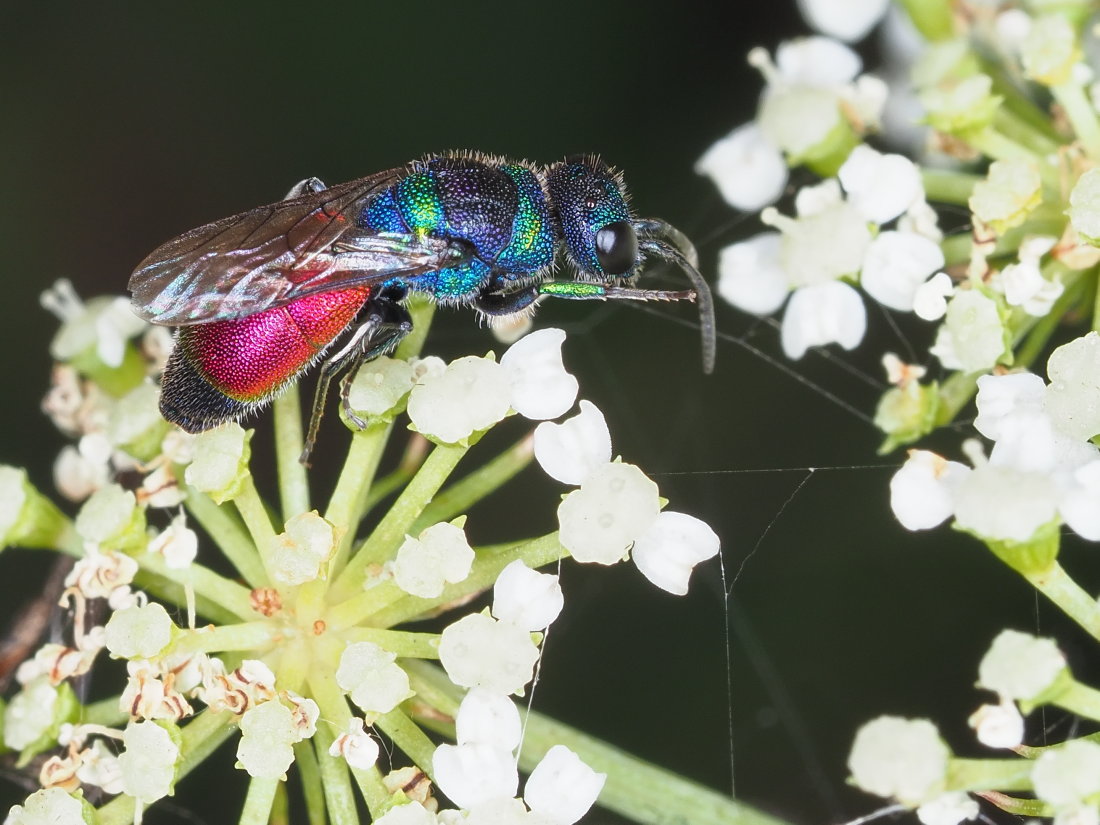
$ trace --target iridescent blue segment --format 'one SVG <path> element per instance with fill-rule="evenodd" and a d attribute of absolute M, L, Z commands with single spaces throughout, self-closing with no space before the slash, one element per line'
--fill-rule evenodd
<path fill-rule="evenodd" d="M 604 164 L 596 159 L 588 158 L 580 160 L 568 160 L 552 168 L 547 176 L 550 199 L 557 205 L 561 231 L 571 259 L 580 271 L 601 280 L 610 279 L 596 256 L 596 234 L 607 225 L 619 222 L 630 222 L 632 217 L 618 177 Z"/>
<path fill-rule="evenodd" d="M 409 289 L 425 292 L 442 301 L 463 299 L 487 284 L 494 273 L 508 280 L 530 275 L 553 263 L 555 240 L 549 209 L 538 178 L 532 170 L 518 164 L 488 163 L 465 157 L 442 157 L 424 162 L 371 202 L 360 215 L 359 224 L 370 229 L 465 240 L 473 246 L 474 258 L 460 267 L 446 268 L 406 280 Z"/>

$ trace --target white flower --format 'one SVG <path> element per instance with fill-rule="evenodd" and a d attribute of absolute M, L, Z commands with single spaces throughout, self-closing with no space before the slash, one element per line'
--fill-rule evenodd
<path fill-rule="evenodd" d="M 180 755 L 179 748 L 167 731 L 156 722 L 146 721 L 129 723 L 123 733 L 124 750 L 118 758 L 124 792 L 145 804 L 149 804 L 171 793 L 175 778 L 176 764 Z"/>
<path fill-rule="evenodd" d="M 1100 242 L 1100 169 L 1093 168 L 1086 171 L 1079 177 L 1070 194 L 1070 208 L 1067 213 L 1073 227 L 1085 240 L 1094 245 Z"/>
<path fill-rule="evenodd" d="M 799 0 L 799 7 L 803 15 L 811 26 L 825 34 L 850 43 L 863 39 L 884 15 L 889 5 L 888 0 Z"/>
<path fill-rule="evenodd" d="M 416 801 L 405 803 L 392 808 L 379 818 L 374 821 L 374 825 L 436 825 L 438 820 L 435 814 L 429 811 Z"/>
<path fill-rule="evenodd" d="M 999 234 L 1012 227 L 1020 225 L 1041 201 L 1041 181 L 1038 165 L 1029 158 L 1014 158 L 992 162 L 986 178 L 976 184 L 969 199 L 969 206 L 976 217 L 991 227 Z"/>
<path fill-rule="evenodd" d="M 511 384 L 511 408 L 528 419 L 541 420 L 556 418 L 571 408 L 575 402 L 579 386 L 577 379 L 566 371 L 563 366 L 561 348 L 566 336 L 561 329 L 549 328 L 536 331 L 520 339 L 505 352 L 500 363 Z"/>
<path fill-rule="evenodd" d="M 13 806 L 4 821 L 4 825 L 86 825 L 81 802 L 60 788 L 45 788 L 34 792 L 20 805 Z"/>
<path fill-rule="evenodd" d="M 905 804 L 916 805 L 930 801 L 941 793 L 946 776 L 950 752 L 933 724 L 927 720 L 913 720 L 889 716 L 882 716 L 863 725 L 858 731 L 848 762 L 853 782 L 862 789 L 883 797 L 892 797 Z"/>
<path fill-rule="evenodd" d="M 1004 697 L 998 705 L 985 704 L 979 707 L 968 719 L 968 723 L 975 731 L 979 742 L 991 748 L 1015 748 L 1022 744 L 1025 731 L 1024 720 L 1015 703 Z"/>
<path fill-rule="evenodd" d="M 285 523 L 285 531 L 271 538 L 266 561 L 271 576 L 280 583 L 291 585 L 300 585 L 321 577 L 325 564 L 335 551 L 336 543 L 336 532 L 334 526 L 315 511 L 295 515 Z"/>
<path fill-rule="evenodd" d="M 782 306 L 791 288 L 781 262 L 782 234 L 778 232 L 765 232 L 723 248 L 719 254 L 717 291 L 722 298 L 739 308 L 757 315 L 767 315 L 778 310 Z"/>
<path fill-rule="evenodd" d="M 984 375 L 977 379 L 978 392 L 976 398 L 977 416 L 973 424 L 979 432 L 995 442 L 1008 437 L 1014 428 L 1013 421 L 1020 413 L 1033 414 L 1042 412 L 1046 386 L 1041 377 L 1026 371 L 999 375 Z"/>
<path fill-rule="evenodd" d="M 58 692 L 45 675 L 35 678 L 24 685 L 23 689 L 10 700 L 3 711 L 3 741 L 6 746 L 15 751 L 20 751 L 43 736 L 54 723 L 54 712 L 58 697 Z"/>
<path fill-rule="evenodd" d="M 111 484 L 95 492 L 82 506 L 77 516 L 75 524 L 78 533 L 86 540 L 102 544 L 119 537 L 131 526 L 135 517 L 136 499 L 132 491 L 124 490 L 119 484 Z"/>
<path fill-rule="evenodd" d="M 977 818 L 980 812 L 979 805 L 969 794 L 959 791 L 943 794 L 919 806 L 917 810 L 917 816 L 923 825 L 956 825 L 963 821 Z"/>
<path fill-rule="evenodd" d="M 499 620 L 510 622 L 530 631 L 542 630 L 557 618 L 564 605 L 564 598 L 560 584 L 556 575 L 538 573 L 530 568 L 521 560 L 517 559 L 505 567 L 498 576 L 493 589 L 492 615 Z"/>
<path fill-rule="evenodd" d="M 847 350 L 852 350 L 862 341 L 866 328 L 866 313 L 862 302 L 857 292 L 846 284 L 834 281 L 798 289 L 793 296 L 784 315 L 781 330 L 781 340 L 784 352 L 789 358 L 796 359 L 801 358 L 809 348 L 835 342 Z"/>
<path fill-rule="evenodd" d="M 607 778 L 606 774 L 596 772 L 579 758 L 574 752 L 562 745 L 554 745 L 535 767 L 525 785 L 523 799 L 531 810 L 545 817 L 555 825 L 574 825 L 594 804 Z"/>
<path fill-rule="evenodd" d="M 500 694 L 518 693 L 532 678 L 539 652 L 527 631 L 509 622 L 501 622 L 483 614 L 470 614 L 443 629 L 439 644 L 440 661 L 452 682 L 463 687 L 482 687 Z"/>
<path fill-rule="evenodd" d="M 518 775 L 515 760 L 510 750 L 487 744 L 470 743 L 461 745 L 441 745 L 436 748 L 432 760 L 437 786 L 458 806 L 467 810 L 498 798 L 510 799 L 515 797 L 518 787 Z"/>
<path fill-rule="evenodd" d="M 535 428 L 533 446 L 536 459 L 545 472 L 553 478 L 565 484 L 580 485 L 593 470 L 610 462 L 612 456 L 610 435 L 602 412 L 588 400 L 581 400 L 578 414 L 560 423 L 542 422 Z"/>
<path fill-rule="evenodd" d="M 244 713 L 240 721 L 241 736 L 236 753 L 240 765 L 251 777 L 281 779 L 294 760 L 293 745 L 303 738 L 290 709 L 273 699 L 254 706 Z"/>
<path fill-rule="evenodd" d="M 1100 792 L 1100 745 L 1086 741 L 1070 741 L 1058 749 L 1045 751 L 1035 762 L 1031 775 L 1036 796 L 1057 808 L 1077 804 Z"/>
<path fill-rule="evenodd" d="M 979 685 L 996 692 L 1004 698 L 1016 700 L 1033 700 L 1053 684 L 1056 679 L 1066 669 L 1066 660 L 1054 641 L 1011 630 L 1004 630 L 995 639 L 979 665 Z"/>
<path fill-rule="evenodd" d="M 175 626 L 162 604 L 153 602 L 140 606 L 134 606 L 115 611 L 107 622 L 105 642 L 108 649 L 114 658 L 152 658 L 166 648 L 172 639 Z"/>
<path fill-rule="evenodd" d="M 50 352 L 55 361 L 68 361 L 92 349 L 102 363 L 110 367 L 120 367 L 123 361 L 126 341 L 144 331 L 146 324 L 134 315 L 126 298 L 96 298 L 83 303 L 68 280 L 61 279 L 41 295 L 41 304 L 63 322 L 51 343 Z"/>
<path fill-rule="evenodd" d="M 691 573 L 696 564 L 716 556 L 720 547 L 719 538 L 709 526 L 697 518 L 681 513 L 665 511 L 659 514 L 650 528 L 635 541 L 632 553 L 633 560 L 645 577 L 659 587 L 675 595 L 685 595 L 688 591 L 688 584 Z"/>
<path fill-rule="evenodd" d="M 944 266 L 945 260 L 939 245 L 925 237 L 910 233 L 894 231 L 880 233 L 871 243 L 865 253 L 859 283 L 867 293 L 881 304 L 899 311 L 913 311 L 917 292 L 928 280 Z"/>
<path fill-rule="evenodd" d="M 360 769 L 367 769 L 373 767 L 379 755 L 379 747 L 377 741 L 364 730 L 364 719 L 357 717 L 352 717 L 345 732 L 337 736 L 329 748 L 329 755 L 336 757 L 343 757 L 350 767 Z"/>
<path fill-rule="evenodd" d="M 414 368 L 409 362 L 384 356 L 380 356 L 361 366 L 356 375 L 349 389 L 348 401 L 351 408 L 361 415 L 368 417 L 382 417 L 397 408 L 412 389 L 415 383 Z"/>
<path fill-rule="evenodd" d="M 521 743 L 522 725 L 518 709 L 515 704 L 508 696 L 481 688 L 473 688 L 464 696 L 455 719 L 457 744 L 468 744 L 477 743 L 490 745 L 512 753 Z"/>
<path fill-rule="evenodd" d="M 337 684 L 350 695 L 351 700 L 365 712 L 387 713 L 411 695 L 407 673 L 395 663 L 396 655 L 371 642 L 348 643 L 342 654 L 335 676 Z"/>
<path fill-rule="evenodd" d="M 1021 44 L 1021 59 L 1025 76 L 1032 80 L 1051 86 L 1058 86 L 1070 81 L 1076 64 L 1081 56 L 1076 32 L 1072 24 L 1059 14 L 1047 14 L 1035 18 Z"/>
<path fill-rule="evenodd" d="M 187 569 L 197 556 L 198 546 L 198 535 L 186 525 L 186 516 L 181 513 L 175 517 L 167 528 L 151 540 L 148 546 L 148 552 L 163 556 L 167 567 L 171 569 Z"/>
<path fill-rule="evenodd" d="M 1000 285 L 1004 292 L 1006 302 L 1011 306 L 1021 306 L 1029 315 L 1040 317 L 1047 315 L 1055 302 L 1065 290 L 1060 281 L 1050 281 L 1044 277 L 1040 268 L 1040 260 L 1055 244 L 1058 239 L 1047 236 L 1040 236 L 1026 239 L 1020 246 L 1018 263 L 1006 265 L 1000 274 Z"/>
<path fill-rule="evenodd" d="M 1058 490 L 1053 480 L 1045 473 L 1022 471 L 989 463 L 976 468 L 960 480 L 954 489 L 955 516 L 957 525 L 987 540 L 1025 542 L 1033 538 L 1036 532 L 1055 518 L 1058 506 Z"/>
<path fill-rule="evenodd" d="M 954 283 L 946 272 L 938 272 L 916 289 L 913 296 L 913 311 L 920 318 L 927 321 L 937 321 L 946 314 L 947 306 L 947 300 L 955 294 Z"/>
<path fill-rule="evenodd" d="M 426 374 L 413 389 L 408 399 L 408 414 L 416 430 L 426 436 L 442 443 L 453 444 L 462 442 L 475 433 L 487 429 L 504 418 L 511 406 L 511 383 L 504 368 L 491 359 L 469 356 L 452 361 L 440 375 Z"/>
<path fill-rule="evenodd" d="M 1005 352 L 1005 330 L 995 301 L 976 289 L 958 290 L 948 304 L 945 321 L 939 329 L 935 344 L 929 351 L 937 357 L 946 368 L 962 370 L 966 372 L 981 372 L 992 368 Z"/>
<path fill-rule="evenodd" d="M 233 421 L 213 429 L 203 432 L 196 436 L 193 443 L 193 459 L 184 472 L 186 482 L 207 494 L 219 504 L 235 497 L 239 492 L 246 476 L 250 454 L 251 430 L 247 431 Z"/>
<path fill-rule="evenodd" d="M 1050 381 L 1044 400 L 1044 407 L 1055 421 L 1059 429 L 1073 437 L 1083 440 L 1087 440 L 1100 433 L 1100 334 L 1092 332 L 1056 349 L 1048 359 L 1047 370 Z"/>
<path fill-rule="evenodd" d="M 935 528 L 954 513 L 953 492 L 958 484 L 970 471 L 966 466 L 956 462 L 951 462 L 931 452 L 912 449 L 905 464 L 892 478 L 890 484 L 891 508 L 901 524 L 908 530 L 919 530 Z"/>
<path fill-rule="evenodd" d="M 776 65 L 782 82 L 828 88 L 839 86 L 854 80 L 861 68 L 860 58 L 852 49 L 828 37 L 809 36 L 781 42 L 776 52 Z"/>
<path fill-rule="evenodd" d="M 436 598 L 442 594 L 445 584 L 460 582 L 468 576 L 475 555 L 467 540 L 462 528 L 450 523 L 439 523 L 424 529 L 416 539 L 408 535 L 396 554 L 393 566 L 394 580 L 401 589 L 410 594 L 425 598 Z"/>
<path fill-rule="evenodd" d="M 777 200 L 782 193 L 788 179 L 788 169 L 780 150 L 754 121 L 736 128 L 732 133 L 713 144 L 695 164 L 696 173 L 709 176 L 715 183 L 726 202 L 742 211 L 755 211 Z"/>
<path fill-rule="evenodd" d="M 924 201 L 924 192 L 919 169 L 912 161 L 900 154 L 881 154 L 863 143 L 854 148 L 837 174 L 851 204 L 866 220 L 879 224 L 883 224 L 900 216 L 916 204 Z"/>
<path fill-rule="evenodd" d="M 559 537 L 562 544 L 578 561 L 613 564 L 623 559 L 633 541 L 645 532 L 655 520 L 660 508 L 657 486 L 633 465 L 622 463 L 609 463 L 589 474 L 579 489 L 569 493 L 558 507 Z"/>
<path fill-rule="evenodd" d="M 1100 460 L 1094 460 L 1076 469 L 1072 477 L 1074 483 L 1064 494 L 1059 503 L 1059 512 L 1068 526 L 1085 539 L 1092 541 L 1100 541 Z"/>

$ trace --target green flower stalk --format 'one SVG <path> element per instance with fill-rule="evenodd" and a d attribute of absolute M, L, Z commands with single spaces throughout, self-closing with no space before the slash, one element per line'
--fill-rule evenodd
<path fill-rule="evenodd" d="M 362 807 L 379 823 L 442 822 L 460 813 L 517 822 L 533 816 L 564 824 L 578 821 L 609 787 L 608 805 L 642 823 L 699 812 L 699 821 L 772 822 L 766 816 L 664 771 L 649 767 L 576 731 L 529 720 L 533 736 L 525 741 L 517 701 L 531 682 L 540 654 L 539 640 L 565 604 L 557 576 L 535 570 L 569 557 L 610 565 L 632 555 L 644 575 L 668 591 L 685 593 L 692 567 L 718 553 L 718 538 L 692 516 L 664 510 L 655 485 L 638 468 L 613 458 L 606 422 L 587 400 L 575 417 L 553 424 L 574 405 L 579 385 L 562 365 L 563 332 L 543 329 L 520 340 L 500 357 L 415 358 L 417 342 L 362 366 L 347 393 L 352 408 L 368 425 L 354 426 L 346 462 L 327 505 L 311 506 L 308 475 L 299 463 L 303 428 L 293 392 L 274 405 L 279 508 L 264 500 L 251 473 L 254 433 L 234 423 L 190 437 L 147 416 L 162 356 L 126 327 L 114 368 L 126 371 L 136 359 L 147 375 L 127 394 L 99 390 L 100 371 L 59 372 L 47 408 L 67 432 L 106 444 L 78 455 L 83 482 L 68 491 L 83 502 L 73 522 L 30 487 L 19 469 L 0 468 L 11 494 L 5 542 L 55 549 L 78 557 L 64 590 L 75 620 L 72 643 L 46 645 L 18 669 L 19 690 L 4 709 L 4 744 L 20 753 L 21 764 L 46 753 L 38 791 L 10 813 L 9 822 L 136 823 L 212 751 L 230 739 L 246 788 L 239 797 L 239 823 L 266 823 L 285 798 L 284 783 L 298 780 L 312 822 L 359 823 Z M 578 487 L 558 505 L 559 530 L 483 549 L 469 545 L 464 511 L 505 483 L 534 458 L 561 482 Z M 125 661 L 127 678 L 112 698 L 82 706 L 68 684 L 104 657 Z M 541 423 L 516 446 L 475 466 L 470 458 L 489 429 L 516 414 Z M 377 477 L 383 449 L 407 418 L 415 445 L 394 475 Z M 380 489 L 398 495 L 371 530 L 361 526 Z M 102 626 L 86 626 L 85 607 L 97 599 L 110 608 Z M 407 622 L 443 616 L 442 632 L 405 629 Z M 110 479 L 124 466 L 140 478 L 129 490 Z M 212 551 L 235 569 L 229 576 L 213 571 Z M 108 796 L 93 809 L 83 792 L 92 786 Z M 668 793 L 654 801 L 644 788 L 656 782 Z M 484 592 L 492 597 L 482 609 L 468 603 Z M 125 419 L 133 425 L 103 428 L 99 422 Z M 209 535 L 213 548 L 198 539 L 195 522 Z M 520 786 L 517 757 L 529 778 Z M 75 309 L 65 323 L 85 322 Z M 383 759 L 382 740 L 394 746 Z"/>

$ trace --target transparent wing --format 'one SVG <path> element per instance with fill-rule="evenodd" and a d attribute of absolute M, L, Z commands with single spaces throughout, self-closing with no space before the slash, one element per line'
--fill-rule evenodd
<path fill-rule="evenodd" d="M 457 252 L 447 241 L 376 232 L 356 227 L 355 220 L 368 199 L 396 181 L 405 170 L 396 169 L 252 210 L 196 228 L 160 246 L 141 262 L 128 281 L 136 314 L 151 322 L 166 325 L 185 325 L 237 318 L 286 304 L 310 294 L 415 275 L 453 265 Z"/>

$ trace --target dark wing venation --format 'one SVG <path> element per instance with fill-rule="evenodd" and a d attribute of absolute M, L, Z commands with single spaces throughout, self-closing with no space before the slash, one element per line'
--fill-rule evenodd
<path fill-rule="evenodd" d="M 237 318 L 282 305 L 314 293 L 418 274 L 442 267 L 450 251 L 445 241 L 381 234 L 358 227 L 355 220 L 368 199 L 397 180 L 404 170 L 395 169 L 222 219 L 190 231 L 160 246 L 142 261 L 129 279 L 135 312 L 143 318 L 157 324 L 182 325 Z"/>

